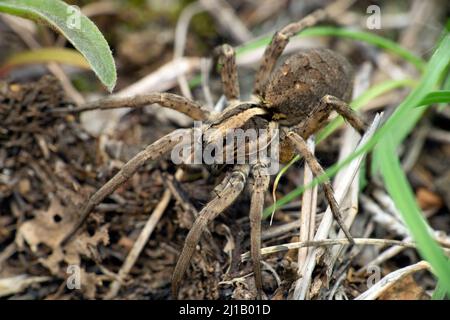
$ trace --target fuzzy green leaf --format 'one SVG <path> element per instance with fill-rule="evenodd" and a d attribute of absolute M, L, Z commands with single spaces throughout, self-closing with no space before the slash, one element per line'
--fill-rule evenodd
<path fill-rule="evenodd" d="M 81 13 L 78 8 L 74 6 L 70 6 L 63 2 L 58 0 L 0 0 L 0 12 L 11 14 L 37 21 L 45 23 L 65 36 L 72 44 L 86 59 L 91 67 L 103 84 L 107 87 L 109 91 L 113 90 L 117 78 L 115 64 L 109 46 L 102 34 L 93 22 Z"/>

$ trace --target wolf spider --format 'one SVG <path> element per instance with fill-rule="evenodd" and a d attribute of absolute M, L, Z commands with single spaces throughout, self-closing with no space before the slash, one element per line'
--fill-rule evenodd
<path fill-rule="evenodd" d="M 143 106 L 156 103 L 164 107 L 176 110 L 187 115 L 195 120 L 202 120 L 205 124 L 204 128 L 215 128 L 223 131 L 230 128 L 256 127 L 266 129 L 280 126 L 280 157 L 282 161 L 290 160 L 296 151 L 302 156 L 316 177 L 324 174 L 324 170 L 308 148 L 305 140 L 325 125 L 331 112 L 335 111 L 342 116 L 360 133 L 364 132 L 365 124 L 359 117 L 346 103 L 351 97 L 353 78 L 351 66 L 343 57 L 327 49 L 312 49 L 301 51 L 291 56 L 272 73 L 277 61 L 292 36 L 331 15 L 326 9 L 319 9 L 296 23 L 292 23 L 275 33 L 264 53 L 263 60 L 256 74 L 252 98 L 248 101 L 241 101 L 234 49 L 226 43 L 215 50 L 216 59 L 222 67 L 220 72 L 224 94 L 230 106 L 217 115 L 195 102 L 175 94 L 165 93 L 154 93 L 127 98 L 108 98 L 71 109 L 72 113 L 88 110 Z M 176 298 L 182 278 L 188 267 L 196 246 L 208 224 L 234 202 L 244 189 L 251 172 L 253 178 L 253 188 L 251 192 L 250 218 L 251 230 L 251 254 L 258 299 L 261 298 L 262 286 L 260 246 L 261 223 L 265 192 L 268 188 L 271 178 L 264 173 L 264 163 L 258 162 L 253 164 L 242 164 L 233 166 L 213 198 L 201 211 L 188 234 L 182 251 L 173 273 L 172 292 Z M 148 160 L 158 160 L 182 141 L 183 136 L 192 134 L 193 128 L 176 130 L 151 144 L 126 163 L 117 174 L 92 195 L 82 209 L 79 222 L 65 239 L 63 244 L 70 240 L 94 208 L 126 181 Z M 351 243 L 355 243 L 343 220 L 329 180 L 325 180 L 322 184 L 326 198 L 337 222 Z"/>

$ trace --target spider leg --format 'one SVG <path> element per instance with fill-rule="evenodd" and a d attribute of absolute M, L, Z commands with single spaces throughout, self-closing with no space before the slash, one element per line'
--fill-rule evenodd
<path fill-rule="evenodd" d="M 265 173 L 263 165 L 259 163 L 255 165 L 252 169 L 254 179 L 254 183 L 251 198 L 250 216 L 251 236 L 251 255 L 253 263 L 253 268 L 256 288 L 257 290 L 257 298 L 261 300 L 262 286 L 262 277 L 260 261 L 261 261 L 261 221 L 264 204 L 264 196 L 265 192 L 268 188 L 270 181 L 270 176 Z"/>
<path fill-rule="evenodd" d="M 355 0 L 342 0 L 335 2 L 323 9 L 318 9 L 297 22 L 289 24 L 274 34 L 271 41 L 265 50 L 262 62 L 255 76 L 255 83 L 253 93 L 258 96 L 261 96 L 264 90 L 264 87 L 268 80 L 275 66 L 278 59 L 287 45 L 291 37 L 303 30 L 316 24 L 319 22 L 331 17 L 337 16 L 348 8 Z"/>
<path fill-rule="evenodd" d="M 313 154 L 309 150 L 305 141 L 301 136 L 294 132 L 291 131 L 287 133 L 287 137 L 292 141 L 296 149 L 304 158 L 311 170 L 315 176 L 322 176 L 325 172 L 322 167 Z M 327 177 L 326 180 L 322 183 L 326 198 L 330 206 L 332 212 L 337 222 L 351 244 L 354 244 L 354 240 L 344 222 L 341 215 L 339 206 L 334 196 L 334 192 L 331 185 L 330 181 Z"/>
<path fill-rule="evenodd" d="M 131 97 L 109 97 L 92 102 L 88 102 L 80 106 L 67 108 L 58 108 L 51 111 L 55 113 L 64 113 L 68 112 L 75 113 L 99 109 L 103 110 L 129 107 L 130 108 L 135 108 L 142 107 L 153 104 L 158 104 L 164 107 L 178 111 L 190 117 L 194 120 L 203 120 L 207 119 L 209 115 L 209 111 L 204 108 L 199 104 L 187 98 L 171 93 L 149 93 L 151 94 L 138 95 Z"/>
<path fill-rule="evenodd" d="M 367 128 L 367 125 L 355 111 L 345 102 L 336 97 L 330 95 L 326 95 L 321 99 L 321 103 L 326 104 L 335 110 L 339 114 L 347 121 L 349 122 L 352 127 L 362 135 L 363 135 Z M 366 164 L 367 168 L 371 168 L 372 156 L 372 152 L 369 152 L 366 158 Z M 371 170 L 366 170 L 366 173 L 365 173 L 367 181 L 371 181 Z"/>
<path fill-rule="evenodd" d="M 220 66 L 220 73 L 222 81 L 223 90 L 226 97 L 229 102 L 239 100 L 240 96 L 240 92 L 238 79 L 238 75 L 236 61 L 236 57 L 235 53 L 234 48 L 227 44 L 222 44 L 224 45 L 219 46 L 214 50 L 214 54 L 217 58 Z"/>
<path fill-rule="evenodd" d="M 327 95 L 322 98 L 321 102 L 328 105 L 332 108 L 338 113 L 346 120 L 350 123 L 351 126 L 361 134 L 365 132 L 367 126 L 357 113 L 345 102 L 331 95 Z"/>
<path fill-rule="evenodd" d="M 88 201 L 82 209 L 79 220 L 76 224 L 63 240 L 61 245 L 66 244 L 71 239 L 86 220 L 91 211 L 104 199 L 130 178 L 147 160 L 155 160 L 161 157 L 172 149 L 176 145 L 181 142 L 186 135 L 190 135 L 193 129 L 178 129 L 149 145 L 143 150 L 137 154 L 124 165 L 116 175 L 115 175 L 90 197 Z"/>
<path fill-rule="evenodd" d="M 243 190 L 245 186 L 249 172 L 249 165 L 237 165 L 234 169 L 227 185 L 224 189 L 219 191 L 219 195 L 215 197 L 202 209 L 194 223 L 186 238 L 185 243 L 175 268 L 172 280 L 172 293 L 173 297 L 177 297 L 180 284 L 185 273 L 189 265 L 192 256 L 202 234 L 206 228 L 209 222 L 213 221 L 217 216 L 233 203 Z"/>
<path fill-rule="evenodd" d="M 215 195 L 218 197 L 220 197 L 223 190 L 228 186 L 231 176 L 232 178 L 233 172 L 234 171 L 227 171 L 219 184 L 216 185 L 213 190 L 214 195 Z"/>

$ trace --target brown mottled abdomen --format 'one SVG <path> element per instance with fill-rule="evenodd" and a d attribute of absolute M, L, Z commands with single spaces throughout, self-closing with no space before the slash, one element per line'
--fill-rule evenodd
<path fill-rule="evenodd" d="M 309 116 L 322 97 L 326 95 L 332 95 L 348 102 L 351 97 L 353 82 L 353 74 L 352 67 L 344 57 L 328 49 L 308 49 L 295 54 L 287 59 L 273 74 L 265 90 L 263 97 L 267 108 L 274 112 L 274 117 L 278 118 L 280 123 L 288 126 L 297 124 L 302 120 Z"/>

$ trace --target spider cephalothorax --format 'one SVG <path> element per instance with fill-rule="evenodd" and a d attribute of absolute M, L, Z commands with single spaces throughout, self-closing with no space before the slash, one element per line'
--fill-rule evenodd
<path fill-rule="evenodd" d="M 280 149 L 281 160 L 289 160 L 296 150 L 303 157 L 315 175 L 322 175 L 324 171 L 314 156 L 307 147 L 305 140 L 324 125 L 332 111 L 339 112 L 358 132 L 364 132 L 365 125 L 346 103 L 351 95 L 353 79 L 351 68 L 346 59 L 328 49 L 317 49 L 305 50 L 290 57 L 274 72 L 275 64 L 291 37 L 303 29 L 337 12 L 332 6 L 324 10 L 320 9 L 298 22 L 288 25 L 274 35 L 264 54 L 262 63 L 256 75 L 255 84 L 251 101 L 241 102 L 234 51 L 230 45 L 222 45 L 215 52 L 221 66 L 221 75 L 224 92 L 229 105 L 224 111 L 217 114 L 188 99 L 169 93 L 156 93 L 128 98 L 109 98 L 64 111 L 78 112 L 88 110 L 143 106 L 154 103 L 182 112 L 195 120 L 203 120 L 201 130 L 204 135 L 200 144 L 221 143 L 228 147 L 224 139 L 228 129 L 258 129 L 258 136 L 266 136 L 268 142 L 273 140 L 273 133 L 279 129 Z M 270 177 L 267 173 L 268 162 L 260 157 L 256 157 L 253 162 L 236 163 L 228 166 L 225 178 L 216 189 L 216 193 L 199 214 L 188 234 L 173 275 L 172 290 L 175 297 L 195 249 L 209 222 L 213 220 L 237 199 L 248 182 L 250 174 L 253 181 L 251 195 L 250 215 L 251 233 L 251 254 L 258 297 L 261 297 L 262 287 L 260 257 L 261 216 L 264 204 L 264 195 L 269 185 Z M 121 170 L 93 195 L 82 209 L 80 221 L 66 238 L 63 244 L 70 240 L 91 211 L 102 201 L 135 173 L 146 161 L 159 159 L 181 143 L 187 137 L 195 136 L 194 129 L 178 129 L 148 146 L 123 166 Z M 338 205 L 334 197 L 330 182 L 326 180 L 323 185 L 326 198 L 338 223 L 351 243 L 353 239 L 342 221 Z M 251 139 L 242 146 L 248 151 L 256 145 L 256 150 L 272 147 L 272 143 L 260 145 L 258 139 Z"/>

